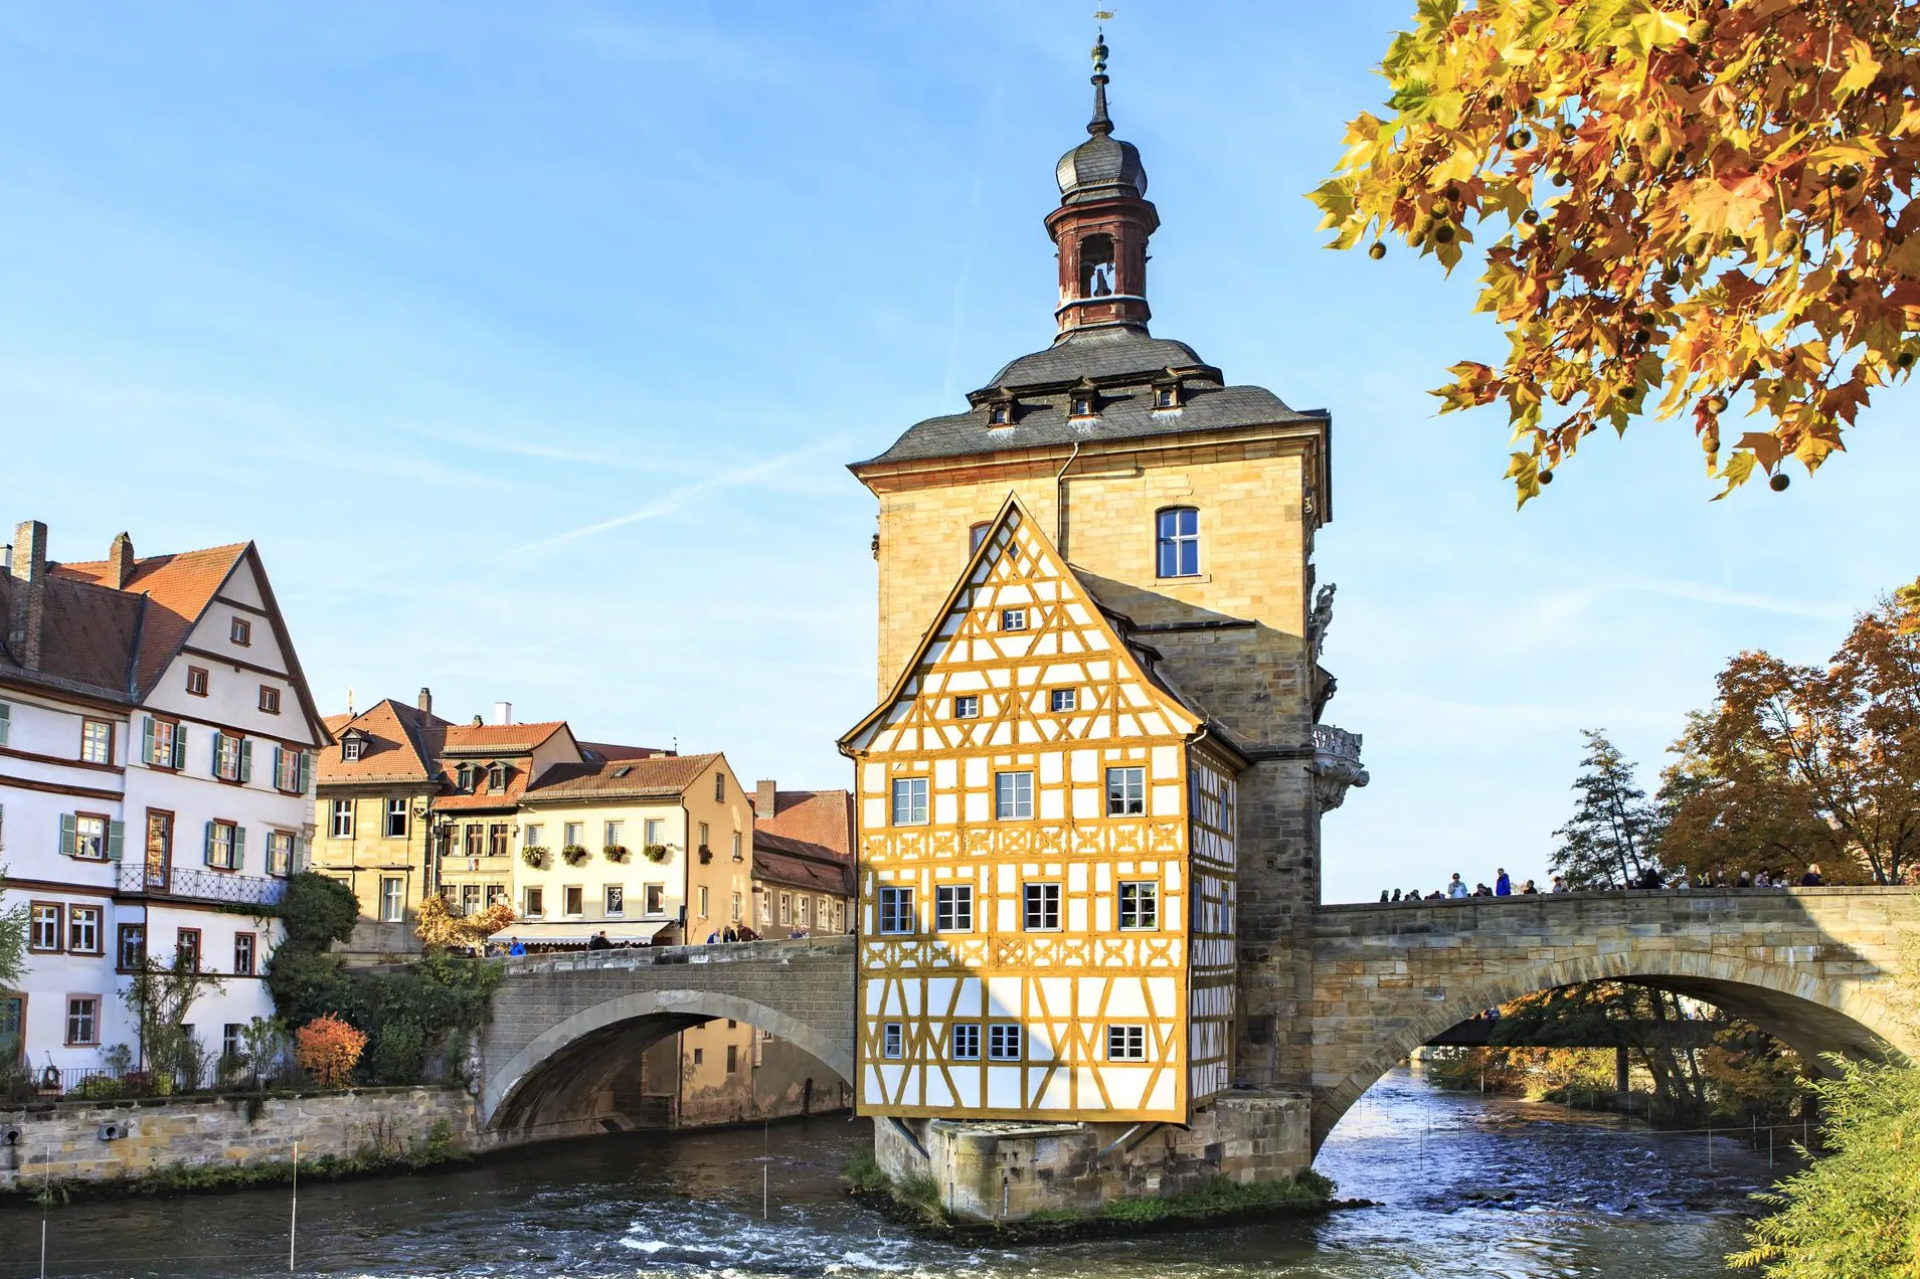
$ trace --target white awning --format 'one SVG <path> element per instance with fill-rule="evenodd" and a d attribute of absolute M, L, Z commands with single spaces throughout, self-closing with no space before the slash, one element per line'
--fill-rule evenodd
<path fill-rule="evenodd" d="M 650 921 L 624 924 L 617 922 L 574 923 L 533 921 L 516 923 L 490 936 L 488 942 L 574 942 L 584 946 L 589 939 L 604 931 L 611 942 L 648 942 L 668 923 Z"/>

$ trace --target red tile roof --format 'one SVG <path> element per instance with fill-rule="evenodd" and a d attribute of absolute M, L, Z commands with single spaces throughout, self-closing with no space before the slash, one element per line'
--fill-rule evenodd
<path fill-rule="evenodd" d="M 678 751 L 668 749 L 583 741 L 578 743 L 584 753 L 608 760 L 628 760 L 676 756 Z"/>
<path fill-rule="evenodd" d="M 565 721 L 497 725 L 491 724 L 456 724 L 441 720 L 445 730 L 437 751 L 442 754 L 470 755 L 529 753 L 537 749 L 556 733 L 568 728 Z"/>
<path fill-rule="evenodd" d="M 844 790 L 776 791 L 773 817 L 755 817 L 756 846 L 759 832 L 822 846 L 841 856 L 850 856 L 854 845 L 854 808 L 851 792 Z"/>
<path fill-rule="evenodd" d="M 756 826 L 753 843 L 753 877 L 767 882 L 845 897 L 855 896 L 855 876 L 852 860 L 822 845 L 777 836 Z"/>
<path fill-rule="evenodd" d="M 142 699 L 159 680 L 194 626 L 252 544 L 238 543 L 219 547 L 136 559 L 123 591 L 146 596 L 147 604 L 140 622 L 135 695 Z M 103 586 L 110 581 L 111 564 L 107 561 L 49 564 L 52 578 Z"/>
<path fill-rule="evenodd" d="M 593 801 L 622 798 L 653 798 L 678 796 L 700 779 L 720 756 L 717 752 L 700 755 L 594 761 L 577 764 L 558 764 L 547 770 L 526 795 L 528 803 Z"/>
<path fill-rule="evenodd" d="M 430 731 L 443 726 L 445 722 L 389 698 L 358 714 L 329 716 L 324 722 L 337 743 L 320 751 L 316 773 L 318 785 L 411 782 L 425 786 L 436 778 L 439 770 L 430 764 L 425 742 Z M 360 760 L 346 761 L 339 739 L 349 728 L 366 735 Z"/>

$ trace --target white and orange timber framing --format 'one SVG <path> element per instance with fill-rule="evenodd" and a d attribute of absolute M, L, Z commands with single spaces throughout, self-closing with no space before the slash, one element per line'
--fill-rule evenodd
<path fill-rule="evenodd" d="M 1152 669 L 1154 653 L 1123 640 L 1124 619 L 1110 617 L 1016 498 L 1008 497 L 889 696 L 840 742 L 856 764 L 860 831 L 858 1111 L 869 1116 L 1181 1122 L 1227 1086 L 1235 985 L 1236 777 L 1248 762 Z"/>

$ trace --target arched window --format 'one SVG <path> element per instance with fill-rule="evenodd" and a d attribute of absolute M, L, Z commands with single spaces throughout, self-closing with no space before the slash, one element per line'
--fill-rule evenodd
<path fill-rule="evenodd" d="M 1088 298 L 1109 296 L 1115 292 L 1115 266 L 1114 243 L 1112 236 L 1105 233 L 1095 233 L 1082 238 L 1079 248 L 1079 270 L 1080 298 Z"/>
<path fill-rule="evenodd" d="M 979 522 L 970 526 L 969 533 L 969 554 L 977 550 L 984 539 L 990 527 L 990 522 Z"/>
<path fill-rule="evenodd" d="M 1161 510 L 1157 515 L 1156 564 L 1157 577 L 1164 578 L 1195 576 L 1199 574 L 1199 551 L 1200 547 L 1197 509 L 1190 507 L 1174 507 Z"/>

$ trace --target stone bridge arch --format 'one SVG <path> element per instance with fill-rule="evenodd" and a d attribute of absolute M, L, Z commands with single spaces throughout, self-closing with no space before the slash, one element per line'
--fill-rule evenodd
<path fill-rule="evenodd" d="M 854 1078 L 852 1019 L 852 938 L 599 952 L 513 962 L 494 1001 L 495 1014 L 480 1043 L 480 1109 L 485 1126 L 505 1142 L 539 1140 L 629 1126 L 629 1116 L 638 1113 L 639 1063 L 647 1048 L 685 1029 L 724 1017 L 772 1034 L 820 1060 L 825 1069 L 850 1082 Z"/>
<path fill-rule="evenodd" d="M 1486 1008 L 1542 990 L 1598 980 L 1631 981 L 1691 996 L 1752 1022 L 1813 1060 L 1831 1051 L 1860 1058 L 1897 1052 L 1920 1057 L 1920 1038 L 1891 998 L 1887 978 L 1904 940 L 1920 923 L 1920 900 L 1904 888 L 1775 892 L 1618 893 L 1426 903 L 1416 906 L 1323 908 L 1314 919 L 1313 1089 L 1315 1150 L 1357 1097 L 1415 1048 Z"/>

